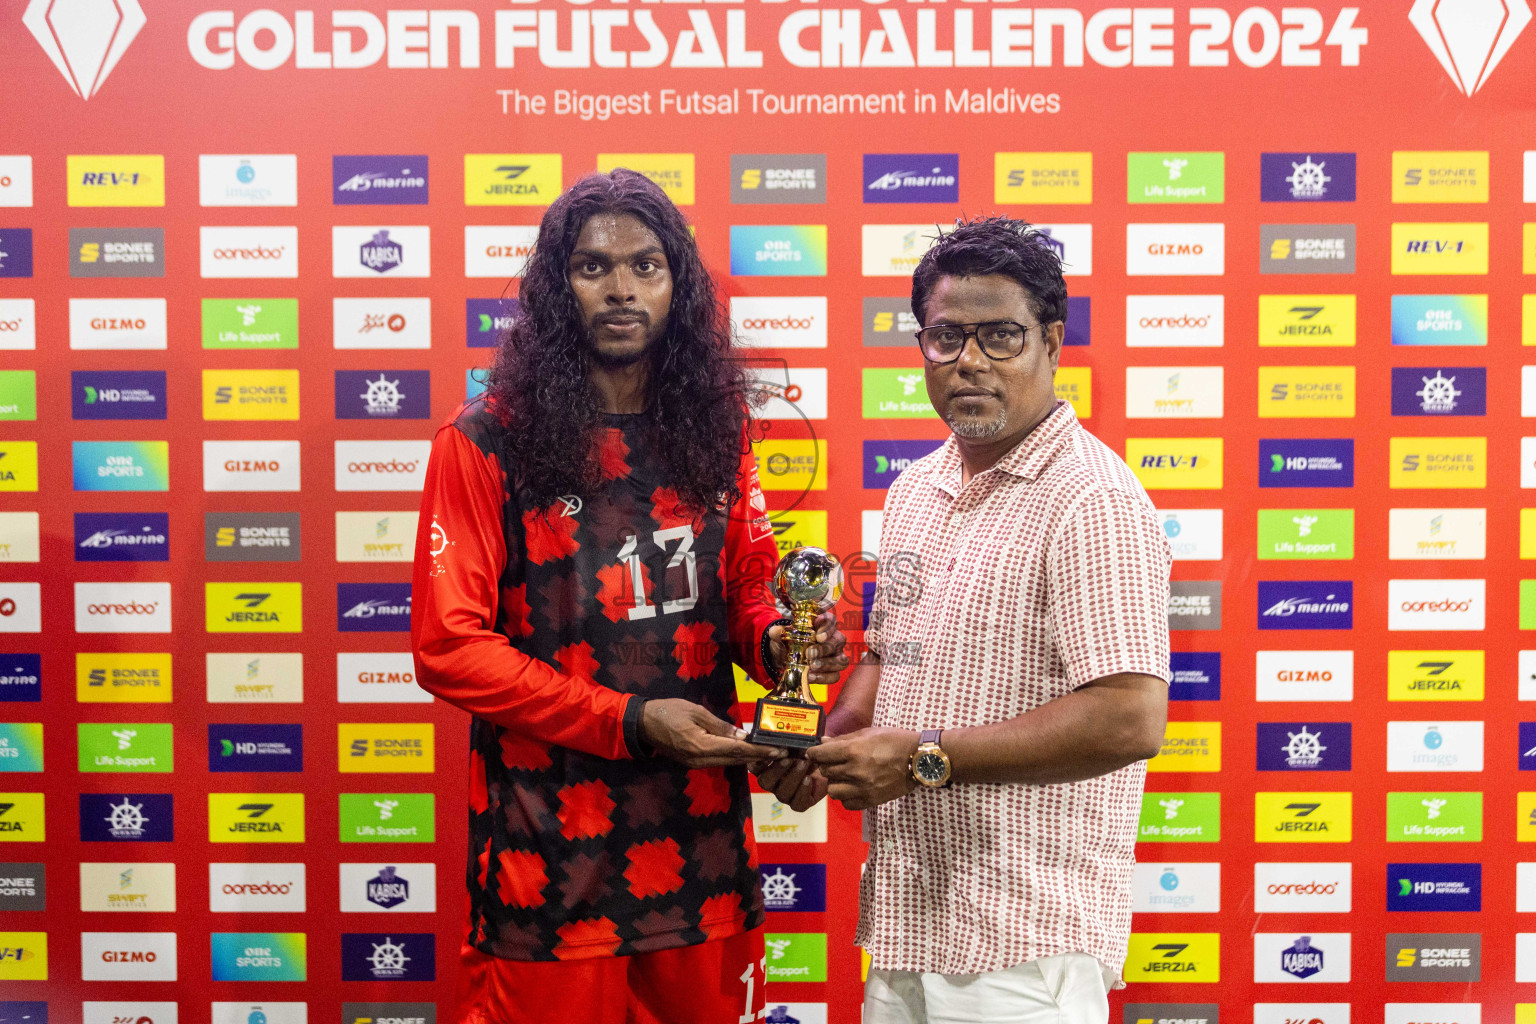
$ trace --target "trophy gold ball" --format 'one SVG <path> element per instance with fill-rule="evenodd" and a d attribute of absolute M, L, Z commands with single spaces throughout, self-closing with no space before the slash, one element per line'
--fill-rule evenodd
<path fill-rule="evenodd" d="M 809 685 L 810 649 L 815 643 L 815 619 L 821 612 L 835 605 L 842 595 L 843 581 L 842 567 L 836 558 L 821 548 L 804 546 L 795 548 L 782 557 L 772 576 L 772 589 L 776 598 L 790 613 L 784 634 L 788 653 L 772 693 L 758 700 L 750 737 L 752 742 L 798 749 L 818 744 L 825 724 L 825 708 L 814 700 Z"/>

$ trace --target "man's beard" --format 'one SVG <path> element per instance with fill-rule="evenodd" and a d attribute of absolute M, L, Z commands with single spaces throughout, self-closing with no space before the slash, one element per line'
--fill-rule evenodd
<path fill-rule="evenodd" d="M 958 437 L 970 440 L 985 440 L 997 436 L 1005 429 L 1007 421 L 1007 410 L 1000 410 L 996 418 L 990 421 L 983 421 L 972 418 L 956 417 L 947 421 L 953 433 Z"/>
<path fill-rule="evenodd" d="M 637 364 L 648 358 L 652 346 L 657 339 L 651 336 L 651 322 L 649 314 L 642 310 L 632 310 L 621 314 L 599 313 L 588 322 L 588 347 L 595 363 L 605 369 L 620 369 Z M 639 319 L 646 345 L 636 351 L 608 352 L 598 345 L 596 338 L 598 329 L 610 319 Z"/>

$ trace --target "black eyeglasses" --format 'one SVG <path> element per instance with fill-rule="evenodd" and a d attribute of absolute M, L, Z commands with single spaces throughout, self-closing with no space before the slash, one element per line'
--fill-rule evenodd
<path fill-rule="evenodd" d="M 941 364 L 956 361 L 962 353 L 966 339 L 974 336 L 984 354 L 994 360 L 1014 358 L 1021 353 L 1029 332 L 1042 325 L 1036 324 L 1026 326 L 1010 320 L 999 320 L 966 324 L 942 324 L 924 328 L 915 334 L 924 358 L 933 363 Z"/>

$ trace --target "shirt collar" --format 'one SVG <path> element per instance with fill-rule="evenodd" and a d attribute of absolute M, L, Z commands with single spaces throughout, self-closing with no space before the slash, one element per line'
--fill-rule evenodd
<path fill-rule="evenodd" d="M 986 472 L 998 470 L 1026 481 L 1034 481 L 1053 460 L 1077 421 L 1072 405 L 1058 398 L 1052 411 L 1023 439 Z M 941 449 L 938 463 L 929 475 L 930 482 L 953 498 L 960 490 L 961 460 L 956 438 L 952 433 Z"/>

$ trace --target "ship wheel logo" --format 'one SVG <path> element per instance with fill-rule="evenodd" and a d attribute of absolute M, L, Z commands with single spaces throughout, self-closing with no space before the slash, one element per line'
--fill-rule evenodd
<path fill-rule="evenodd" d="M 784 872 L 782 868 L 778 868 L 773 875 L 765 875 L 762 879 L 762 890 L 765 902 L 776 905 L 783 904 L 792 904 L 800 889 L 794 882 L 795 875 Z"/>
<path fill-rule="evenodd" d="M 403 944 L 394 944 L 388 936 L 383 943 L 373 943 L 373 952 L 368 959 L 376 976 L 405 974 L 405 964 L 412 958 L 406 956 Z"/>

